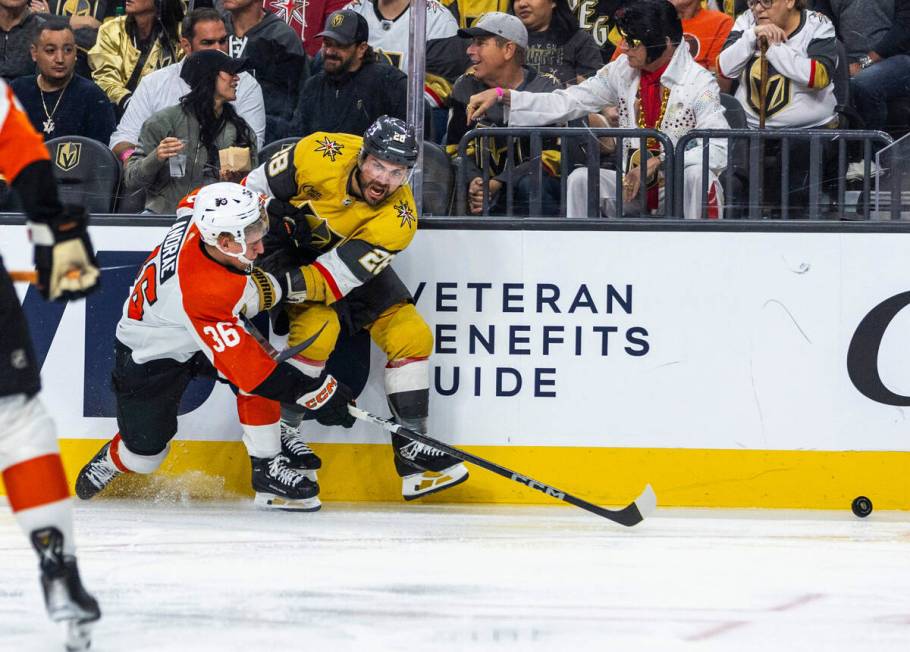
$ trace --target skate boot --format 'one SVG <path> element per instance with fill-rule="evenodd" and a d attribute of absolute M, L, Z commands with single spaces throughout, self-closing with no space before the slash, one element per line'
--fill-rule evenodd
<path fill-rule="evenodd" d="M 316 471 L 321 468 L 321 460 L 300 435 L 297 427 L 282 419 L 280 423 L 282 455 L 288 458 L 290 465 L 303 473 L 310 480 L 316 483 L 317 477 Z"/>
<path fill-rule="evenodd" d="M 302 511 L 318 511 L 321 507 L 321 502 L 318 497 L 319 489 L 318 484 L 310 480 L 301 472 L 290 466 L 288 458 L 281 454 L 271 458 L 261 458 L 251 457 L 252 469 L 252 485 L 256 493 L 254 502 L 257 506 L 275 509 Z"/>
<path fill-rule="evenodd" d="M 31 541 L 40 558 L 41 580 L 47 612 L 52 621 L 66 623 L 66 651 L 71 652 L 81 652 L 88 649 L 91 643 L 91 626 L 101 618 L 100 608 L 94 597 L 87 593 L 81 582 L 75 557 L 63 555 L 63 535 L 57 528 L 49 527 L 31 532 Z"/>
<path fill-rule="evenodd" d="M 116 467 L 110 454 L 111 442 L 107 442 L 89 463 L 84 466 L 77 477 L 75 488 L 77 496 L 83 500 L 89 500 L 112 482 L 115 478 L 123 473 Z"/>
<path fill-rule="evenodd" d="M 393 435 L 393 444 L 396 448 L 396 467 L 402 478 L 402 494 L 404 499 L 408 501 L 426 496 L 460 484 L 468 479 L 468 471 L 464 464 L 448 454 L 416 441 L 409 440 L 399 435 Z"/>

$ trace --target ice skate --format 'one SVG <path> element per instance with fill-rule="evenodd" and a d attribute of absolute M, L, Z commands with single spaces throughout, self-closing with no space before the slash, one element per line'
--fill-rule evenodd
<path fill-rule="evenodd" d="M 316 471 L 321 468 L 321 460 L 306 442 L 299 433 L 298 428 L 282 419 L 280 423 L 282 455 L 288 458 L 290 465 L 303 473 L 310 480 L 316 483 L 317 477 Z"/>
<path fill-rule="evenodd" d="M 107 442 L 99 451 L 88 464 L 83 467 L 77 478 L 75 486 L 76 494 L 80 499 L 89 500 L 111 483 L 115 478 L 123 473 L 117 468 L 112 459 L 110 453 L 111 442 Z"/>
<path fill-rule="evenodd" d="M 458 463 L 439 471 L 423 471 L 404 476 L 402 480 L 402 494 L 404 499 L 408 501 L 417 499 L 455 486 L 462 483 L 468 479 L 469 474 L 467 469 L 463 463 Z"/>
<path fill-rule="evenodd" d="M 72 557 L 65 557 L 62 552 L 63 544 L 63 535 L 57 528 L 49 527 L 31 532 L 31 541 L 40 558 L 41 582 L 47 611 L 51 621 L 63 623 L 66 628 L 66 638 L 65 645 L 68 652 L 80 652 L 88 649 L 91 644 L 91 627 L 102 617 L 98 603 L 83 587 L 79 574 L 76 559 Z"/>
<path fill-rule="evenodd" d="M 319 489 L 318 484 L 312 481 L 301 472 L 291 466 L 287 457 L 280 454 L 271 458 L 261 458 L 251 457 L 252 469 L 252 485 L 256 493 L 254 504 L 265 508 L 300 511 L 318 511 L 321 507 L 321 502 L 318 497 Z"/>

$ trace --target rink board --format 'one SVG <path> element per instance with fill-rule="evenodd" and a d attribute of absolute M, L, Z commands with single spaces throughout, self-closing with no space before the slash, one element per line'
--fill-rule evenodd
<path fill-rule="evenodd" d="M 431 362 L 431 433 L 475 453 L 600 503 L 624 503 L 650 481 L 663 505 L 842 508 L 857 494 L 868 494 L 878 507 L 909 508 L 910 432 L 905 413 L 910 385 L 910 278 L 907 274 L 908 233 L 840 231 L 829 227 L 798 232 L 628 229 L 591 231 L 424 229 L 393 265 L 417 297 L 417 306 L 435 332 L 436 350 Z M 108 386 L 111 335 L 136 266 L 164 234 L 164 227 L 94 226 L 92 233 L 105 274 L 104 290 L 85 302 L 62 309 L 42 305 L 31 290 L 25 301 L 43 363 L 44 400 L 58 421 L 67 466 L 75 471 L 116 428 Z M 179 474 L 183 480 L 145 479 L 145 490 L 210 495 L 248 492 L 248 466 L 229 389 L 220 386 L 199 388 L 180 422 L 179 441 L 164 472 Z M 326 463 L 320 482 L 326 500 L 395 500 L 400 494 L 384 433 L 359 423 L 350 431 L 306 430 Z M 545 502 L 548 498 L 476 469 L 470 481 L 439 499 L 472 502 Z M 384 361 L 374 346 L 370 366 L 346 367 L 347 383 L 365 386 L 357 402 L 366 409 L 385 415 L 382 378 Z M 29 250 L 22 227 L 0 226 L 6 265 L 11 269 L 28 267 Z"/>

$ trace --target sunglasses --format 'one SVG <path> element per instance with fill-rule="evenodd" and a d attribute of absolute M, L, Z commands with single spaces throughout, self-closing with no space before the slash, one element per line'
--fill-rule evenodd
<path fill-rule="evenodd" d="M 643 41 L 639 39 L 634 38 L 630 36 L 621 29 L 617 29 L 618 33 L 626 44 L 630 49 L 638 47 L 643 45 Z"/>
<path fill-rule="evenodd" d="M 747 5 L 749 9 L 753 9 L 755 5 L 759 5 L 763 8 L 768 9 L 774 4 L 774 0 L 747 0 Z"/>

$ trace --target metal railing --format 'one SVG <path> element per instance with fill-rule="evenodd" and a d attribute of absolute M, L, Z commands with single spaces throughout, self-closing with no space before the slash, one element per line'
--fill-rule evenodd
<path fill-rule="evenodd" d="M 809 220 L 822 219 L 823 198 L 827 196 L 829 203 L 835 210 L 828 212 L 829 216 L 843 218 L 846 205 L 846 177 L 848 162 L 848 145 L 855 143 L 862 148 L 863 173 L 862 188 L 863 219 L 870 220 L 872 178 L 873 144 L 886 146 L 893 141 L 887 133 L 876 131 L 825 129 L 732 129 L 728 130 L 694 130 L 682 136 L 676 144 L 677 159 L 680 163 L 675 171 L 677 190 L 676 214 L 682 215 L 684 189 L 683 182 L 685 151 L 695 139 L 702 139 L 702 198 L 707 192 L 708 145 L 711 139 L 723 139 L 727 140 L 728 166 L 720 175 L 725 192 L 725 212 L 745 208 L 748 219 L 766 219 L 772 214 L 764 200 L 765 175 L 771 171 L 765 154 L 767 144 L 774 142 L 780 143 L 779 165 L 780 205 L 774 205 L 774 214 L 778 208 L 781 219 L 795 219 L 791 212 L 790 195 L 795 190 L 808 190 L 807 210 Z M 793 188 L 790 144 L 807 143 L 809 148 L 808 181 L 805 188 Z M 825 153 L 826 144 L 831 155 L 830 146 L 837 146 L 837 171 L 830 177 L 824 177 L 825 164 L 830 162 Z M 900 219 L 900 201 L 891 203 L 891 219 Z M 743 202 L 737 189 L 745 178 L 748 194 Z M 706 205 L 703 201 L 701 218 L 705 217 Z M 797 215 L 796 219 L 805 219 L 806 215 Z"/>
<path fill-rule="evenodd" d="M 666 134 L 652 130 L 574 127 L 481 127 L 470 130 L 459 142 L 456 166 L 456 210 L 458 215 L 468 215 L 467 194 L 468 143 L 494 137 L 506 140 L 506 169 L 514 169 L 514 138 L 527 138 L 530 144 L 529 160 L 535 161 L 530 186 L 530 216 L 540 216 L 543 177 L 542 156 L 544 138 L 558 138 L 562 164 L 560 179 L 560 216 L 565 215 L 568 175 L 573 161 L 585 164 L 588 174 L 587 216 L 601 216 L 600 175 L 603 163 L 612 163 L 611 173 L 616 175 L 615 214 L 623 217 L 622 170 L 626 139 L 637 140 L 639 148 L 645 148 L 647 139 L 656 140 L 664 153 L 664 206 L 661 216 L 682 218 L 686 191 L 684 183 L 686 150 L 697 140 L 701 140 L 701 218 L 707 216 L 711 139 L 726 140 L 728 165 L 718 176 L 725 190 L 724 211 L 726 217 L 764 219 L 773 216 L 789 219 L 847 218 L 847 168 L 851 158 L 861 158 L 863 170 L 860 192 L 850 192 L 860 201 L 860 210 L 853 217 L 870 220 L 873 203 L 873 178 L 882 171 L 873 169 L 874 151 L 893 142 L 888 134 L 878 131 L 823 129 L 766 129 L 694 130 L 682 136 L 674 148 Z M 489 191 L 491 152 L 481 151 L 481 172 L 484 189 L 482 216 L 490 215 L 491 199 Z M 805 185 L 791 177 L 793 148 L 808 146 L 808 160 L 801 172 L 808 176 Z M 892 181 L 889 207 L 891 219 L 900 219 L 902 207 L 899 178 Z M 779 203 L 765 202 L 765 180 L 768 174 L 779 174 Z M 505 216 L 514 216 L 515 183 L 505 185 Z M 601 136 L 617 139 L 613 153 L 602 157 L 598 140 Z M 797 211 L 791 204 L 791 194 L 800 190 L 808 197 L 805 207 Z M 774 163 L 764 157 L 770 143 L 779 144 L 779 155 Z M 646 205 L 647 189 L 641 183 L 637 197 L 642 207 Z M 583 157 L 569 154 L 579 143 L 585 145 Z M 895 178 L 903 173 L 897 164 L 888 172 Z M 836 161 L 836 168 L 827 176 L 824 171 Z"/>
<path fill-rule="evenodd" d="M 624 167 L 625 139 L 638 140 L 639 149 L 648 150 L 648 140 L 655 141 L 664 156 L 664 170 L 675 170 L 676 153 L 671 140 L 664 133 L 651 129 L 627 129 L 571 127 L 480 127 L 468 131 L 459 141 L 456 168 L 456 210 L 458 215 L 468 215 L 467 197 L 468 183 L 467 176 L 468 144 L 476 139 L 475 147 L 480 147 L 483 139 L 493 138 L 506 139 L 506 170 L 515 169 L 514 138 L 529 138 L 530 154 L 528 160 L 536 162 L 531 178 L 529 201 L 531 216 L 541 216 L 543 176 L 543 138 L 559 138 L 560 157 L 562 170 L 560 177 L 560 217 L 565 215 L 568 177 L 572 170 L 567 168 L 567 162 L 575 158 L 570 152 L 579 142 L 585 145 L 585 161 L 588 175 L 587 214 L 600 216 L 600 186 L 601 157 L 599 137 L 615 138 L 615 150 L 607 156 L 612 159 L 616 181 L 615 213 L 619 216 L 623 215 L 622 171 Z M 482 158 L 481 173 L 484 189 L 482 215 L 489 216 L 491 196 L 488 190 L 490 178 L 490 152 L 486 148 L 481 153 Z M 664 216 L 672 216 L 676 202 L 675 174 L 664 174 Z M 506 216 L 514 215 L 515 183 L 507 183 L 502 192 L 506 192 Z M 641 182 L 638 194 L 641 207 L 647 205 L 647 186 Z"/>

